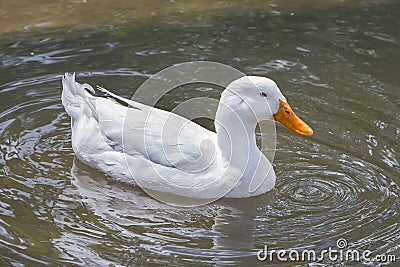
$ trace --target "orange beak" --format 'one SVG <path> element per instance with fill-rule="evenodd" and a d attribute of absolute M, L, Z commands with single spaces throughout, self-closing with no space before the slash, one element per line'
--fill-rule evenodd
<path fill-rule="evenodd" d="M 277 113 L 273 115 L 274 120 L 280 123 L 286 127 L 290 130 L 300 135 L 305 136 L 311 136 L 313 133 L 313 131 L 310 126 L 309 126 L 296 115 L 287 102 L 285 102 L 280 99 L 279 100 L 280 104 L 279 109 Z"/>

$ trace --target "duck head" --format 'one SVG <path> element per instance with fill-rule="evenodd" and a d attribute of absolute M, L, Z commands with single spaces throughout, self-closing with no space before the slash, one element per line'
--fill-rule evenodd
<path fill-rule="evenodd" d="M 303 136 L 310 136 L 313 134 L 313 130 L 303 121 L 296 115 L 281 92 L 279 88 L 274 81 L 266 77 L 250 76 L 245 76 L 234 81 L 223 91 L 221 99 L 226 104 L 230 106 L 244 120 L 256 121 L 256 122 L 264 120 L 274 120 L 296 133 Z"/>

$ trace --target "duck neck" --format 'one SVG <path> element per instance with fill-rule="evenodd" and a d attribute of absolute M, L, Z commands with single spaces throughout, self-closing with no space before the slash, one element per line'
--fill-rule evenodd
<path fill-rule="evenodd" d="M 240 107 L 233 104 L 228 105 L 221 101 L 216 114 L 215 127 L 217 135 L 217 143 L 222 157 L 232 164 L 238 163 L 242 164 L 244 160 L 248 162 L 250 155 L 261 153 L 256 144 L 255 130 L 257 123 L 255 116 L 250 112 L 243 112 Z"/>

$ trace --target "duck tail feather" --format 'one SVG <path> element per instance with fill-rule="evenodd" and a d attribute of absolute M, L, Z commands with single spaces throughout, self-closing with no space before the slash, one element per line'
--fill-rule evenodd
<path fill-rule="evenodd" d="M 74 119 L 78 119 L 83 109 L 87 109 L 87 105 L 93 105 L 92 101 L 95 97 L 88 92 L 95 94 L 95 90 L 88 84 L 80 84 L 75 81 L 75 73 L 65 73 L 62 79 L 62 84 L 63 88 L 61 100 L 64 107 L 69 116 Z M 88 107 L 93 110 L 94 107 Z"/>

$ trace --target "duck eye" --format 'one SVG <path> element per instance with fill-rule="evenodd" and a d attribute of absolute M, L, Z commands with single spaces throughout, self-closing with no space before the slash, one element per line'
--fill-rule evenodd
<path fill-rule="evenodd" d="M 260 96 L 263 97 L 267 97 L 267 93 L 263 92 L 260 92 Z"/>

